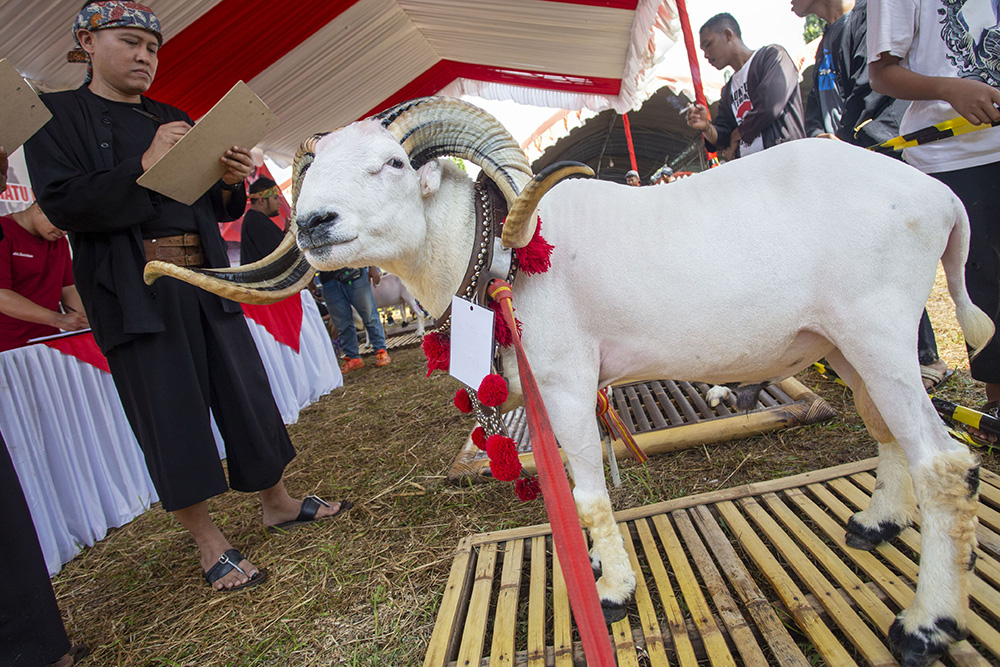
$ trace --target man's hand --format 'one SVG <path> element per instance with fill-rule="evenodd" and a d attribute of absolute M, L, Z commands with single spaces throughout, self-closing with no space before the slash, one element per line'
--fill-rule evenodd
<path fill-rule="evenodd" d="M 229 186 L 241 182 L 251 175 L 254 168 L 252 156 L 249 149 L 235 146 L 226 151 L 220 160 L 228 169 L 222 176 L 222 181 Z"/>
<path fill-rule="evenodd" d="M 6 186 L 8 166 L 8 156 L 6 150 L 0 145 L 0 193 L 2 193 L 6 190 Z"/>
<path fill-rule="evenodd" d="M 726 161 L 732 160 L 736 158 L 741 138 L 739 129 L 734 129 L 730 136 L 730 144 L 719 153 L 720 157 Z"/>
<path fill-rule="evenodd" d="M 90 327 L 87 315 L 83 312 L 75 311 L 66 313 L 55 313 L 56 316 L 54 326 L 66 331 L 76 331 Z"/>
<path fill-rule="evenodd" d="M 378 286 L 380 282 L 381 278 L 381 272 L 379 268 L 375 266 L 369 266 L 369 278 L 373 286 Z"/>
<path fill-rule="evenodd" d="M 186 121 L 175 121 L 160 125 L 149 147 L 143 155 L 141 159 L 143 170 L 147 170 L 154 164 L 190 130 L 191 126 Z"/>
<path fill-rule="evenodd" d="M 955 78 L 946 80 L 942 87 L 942 98 L 950 104 L 956 112 L 975 125 L 985 125 L 1000 121 L 1000 90 L 980 81 L 969 79 Z"/>
<path fill-rule="evenodd" d="M 689 126 L 700 131 L 705 131 L 710 124 L 706 107 L 698 103 L 695 103 L 690 106 L 686 116 L 686 121 Z"/>

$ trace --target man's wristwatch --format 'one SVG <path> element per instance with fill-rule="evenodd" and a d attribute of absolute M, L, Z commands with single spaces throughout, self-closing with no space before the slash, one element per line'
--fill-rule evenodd
<path fill-rule="evenodd" d="M 244 187 L 244 181 L 240 181 L 234 184 L 228 184 L 220 179 L 221 187 L 224 191 L 232 192 L 236 192 L 240 190 Z"/>

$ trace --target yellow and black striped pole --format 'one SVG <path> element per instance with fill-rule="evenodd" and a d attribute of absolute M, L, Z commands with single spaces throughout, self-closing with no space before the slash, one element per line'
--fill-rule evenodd
<path fill-rule="evenodd" d="M 932 403 L 939 415 L 946 419 L 972 427 L 986 434 L 1000 437 L 1000 419 L 972 409 L 932 396 Z M 822 375 L 840 384 L 847 386 L 832 368 L 821 362 L 815 362 L 812 368 Z M 967 444 L 975 446 L 983 446 L 983 443 L 972 439 L 965 433 L 954 429 L 950 429 L 953 437 Z"/>
<path fill-rule="evenodd" d="M 904 149 L 979 130 L 1000 125 L 1000 123 L 995 123 L 984 125 L 974 125 L 963 117 L 956 117 L 894 138 L 882 143 L 868 147 L 869 150 L 884 154 L 891 154 Z"/>

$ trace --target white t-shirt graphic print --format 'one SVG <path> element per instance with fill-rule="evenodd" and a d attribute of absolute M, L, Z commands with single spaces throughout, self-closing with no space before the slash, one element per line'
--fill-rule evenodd
<path fill-rule="evenodd" d="M 869 0 L 868 25 L 868 60 L 873 63 L 883 51 L 901 58 L 901 66 L 923 75 L 977 79 L 1000 89 L 1000 0 Z M 904 157 L 907 162 L 927 173 L 951 171 L 1000 161 L 1000 127 L 994 127 L 904 150 Z M 956 117 L 957 113 L 948 103 L 940 100 L 916 100 L 910 106 L 902 119 L 900 131 L 904 134 Z"/>
<path fill-rule="evenodd" d="M 743 119 L 754 107 L 748 89 L 747 78 L 751 63 L 756 52 L 756 50 L 742 67 L 731 76 L 732 112 L 738 124 L 742 124 Z M 741 138 L 739 154 L 741 158 L 764 149 L 762 135 L 758 134 L 750 144 L 745 143 Z"/>

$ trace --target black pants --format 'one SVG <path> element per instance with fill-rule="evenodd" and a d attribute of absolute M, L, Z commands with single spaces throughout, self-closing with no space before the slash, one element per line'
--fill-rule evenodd
<path fill-rule="evenodd" d="M 0 434 L 0 572 L 4 576 L 0 596 L 0 667 L 39 667 L 56 661 L 70 650 L 70 645 L 56 601 L 31 516 L 21 487 L 6 446 Z"/>
<path fill-rule="evenodd" d="M 227 491 L 228 487 L 211 430 L 209 408 L 225 441 L 229 484 L 234 489 L 248 492 L 266 489 L 280 481 L 285 467 L 295 454 L 274 399 L 265 370 L 243 316 L 223 311 L 220 298 L 170 278 L 157 281 L 157 297 L 162 304 L 167 331 L 145 335 L 112 349 L 107 356 L 119 396 L 143 453 L 153 482 L 166 512 L 185 508 Z"/>
<path fill-rule="evenodd" d="M 970 250 L 966 266 L 966 279 L 968 291 L 972 301 L 986 313 L 996 325 L 1000 316 L 1000 161 L 988 164 L 954 171 L 931 174 L 936 178 L 948 185 L 963 202 L 969 216 L 971 229 Z M 1000 336 L 996 335 L 992 340 L 970 364 L 973 379 L 988 383 L 1000 383 Z"/>

